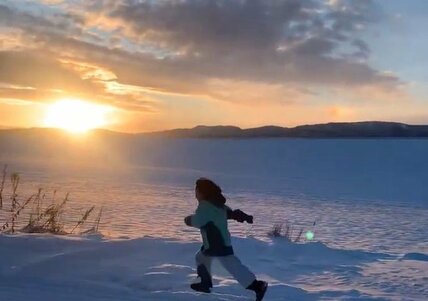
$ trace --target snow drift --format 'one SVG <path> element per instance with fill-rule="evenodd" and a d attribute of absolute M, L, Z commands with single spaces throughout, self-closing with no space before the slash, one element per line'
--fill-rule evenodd
<path fill-rule="evenodd" d="M 198 242 L 147 237 L 135 239 L 107 239 L 100 236 L 82 237 L 56 237 L 48 235 L 17 235 L 15 236 L 0 236 L 0 300 L 14 301 L 77 300 L 81 301 L 98 300 L 166 300 L 170 301 L 187 300 L 254 300 L 251 292 L 244 290 L 222 270 L 219 265 L 214 264 L 215 288 L 211 295 L 195 293 L 189 289 L 189 285 L 196 277 L 193 261 L 193 256 L 199 246 Z M 269 281 L 271 285 L 265 300 L 399 300 L 401 294 L 409 288 L 401 286 L 378 287 L 367 271 L 372 271 L 371 264 L 378 271 L 389 262 L 399 263 L 420 260 L 417 265 L 427 264 L 424 257 L 410 255 L 402 257 L 362 251 L 332 249 L 321 243 L 294 244 L 281 240 L 266 242 L 251 238 L 234 238 L 236 252 L 257 274 L 262 279 Z M 420 281 L 419 286 L 412 286 L 413 294 L 407 292 L 408 300 L 422 300 L 428 293 L 427 289 Z M 317 279 L 317 285 L 307 288 L 313 279 Z"/>

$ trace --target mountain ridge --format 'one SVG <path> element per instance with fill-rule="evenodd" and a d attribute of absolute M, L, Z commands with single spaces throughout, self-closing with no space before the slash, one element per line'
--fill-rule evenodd
<path fill-rule="evenodd" d="M 147 133 L 145 135 L 154 136 L 190 138 L 259 138 L 263 137 L 294 138 L 386 138 L 400 137 L 428 138 L 428 125 L 413 125 L 396 122 L 372 121 L 363 121 L 361 122 L 335 122 L 320 124 L 302 125 L 294 127 L 284 127 L 272 125 L 244 129 L 234 126 L 208 126 L 200 125 L 192 128 L 182 129 L 177 129 Z"/>
<path fill-rule="evenodd" d="M 90 135 L 94 134 L 98 136 L 113 136 L 140 137 L 138 136 L 153 137 L 190 138 L 280 138 L 428 138 L 428 125 L 413 125 L 397 122 L 375 121 L 363 121 L 359 122 L 335 122 L 315 124 L 300 125 L 295 127 L 284 127 L 273 125 L 269 125 L 251 128 L 241 128 L 237 126 L 227 125 L 218 125 L 214 126 L 200 125 L 190 128 L 180 128 L 168 130 L 151 132 L 129 133 L 118 132 L 105 129 L 97 129 L 89 131 Z M 18 128 L 14 129 L 0 129 L 0 137 L 13 135 L 24 136 L 40 135 L 44 136 L 65 134 L 64 130 L 53 128 Z"/>

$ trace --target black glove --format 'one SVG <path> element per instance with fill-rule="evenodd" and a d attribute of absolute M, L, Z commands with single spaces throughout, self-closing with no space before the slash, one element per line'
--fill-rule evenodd
<path fill-rule="evenodd" d="M 241 223 L 246 222 L 250 224 L 254 223 L 253 222 L 253 216 L 249 215 L 238 209 L 231 211 L 233 210 L 228 211 L 228 219 L 232 219 L 237 221 Z"/>
<path fill-rule="evenodd" d="M 184 222 L 187 226 L 191 226 L 191 220 L 192 216 L 188 216 L 184 218 Z"/>

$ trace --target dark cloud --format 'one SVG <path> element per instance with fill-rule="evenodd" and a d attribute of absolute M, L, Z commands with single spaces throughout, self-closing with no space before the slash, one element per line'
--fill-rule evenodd
<path fill-rule="evenodd" d="M 195 51 L 204 55 L 213 54 L 226 54 L 234 50 L 251 51 L 255 49 L 264 50 L 269 52 L 284 38 L 283 27 L 292 21 L 301 18 L 301 1 L 282 1 L 275 5 L 270 1 L 221 1 L 163 1 L 159 3 L 148 1 L 144 2 L 126 1 L 110 12 L 110 16 L 120 18 L 130 25 L 133 29 L 143 40 L 147 40 L 179 50 Z"/>
<path fill-rule="evenodd" d="M 183 69 L 185 73 L 193 73 L 203 77 L 215 77 L 281 83 L 288 82 L 334 84 L 391 83 L 391 78 L 383 78 L 382 74 L 364 64 L 361 64 L 345 53 L 339 53 L 342 47 L 352 48 L 360 56 L 367 56 L 369 52 L 368 45 L 357 36 L 360 30 L 375 21 L 377 9 L 370 0 L 338 1 L 336 6 L 328 5 L 325 1 L 305 0 L 252 0 L 242 1 L 210 0 L 188 1 L 138 1 L 126 0 L 104 12 L 114 18 L 118 18 L 132 30 L 135 38 L 144 43 L 152 43 L 181 54 L 163 62 Z M 321 73 L 308 76 L 307 68 L 313 68 Z M 335 72 L 331 72 L 331 68 L 337 68 L 341 73 L 340 77 L 335 76 Z"/>

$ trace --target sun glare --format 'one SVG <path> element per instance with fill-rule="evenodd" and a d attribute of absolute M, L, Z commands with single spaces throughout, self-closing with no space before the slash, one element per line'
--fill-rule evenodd
<path fill-rule="evenodd" d="M 114 109 L 108 106 L 95 104 L 81 100 L 71 99 L 63 99 L 65 100 L 60 100 L 50 105 L 47 110 L 44 122 L 46 127 L 60 128 L 75 133 L 82 133 L 92 129 L 99 128 L 107 125 L 109 122 L 107 118 L 109 113 Z"/>

